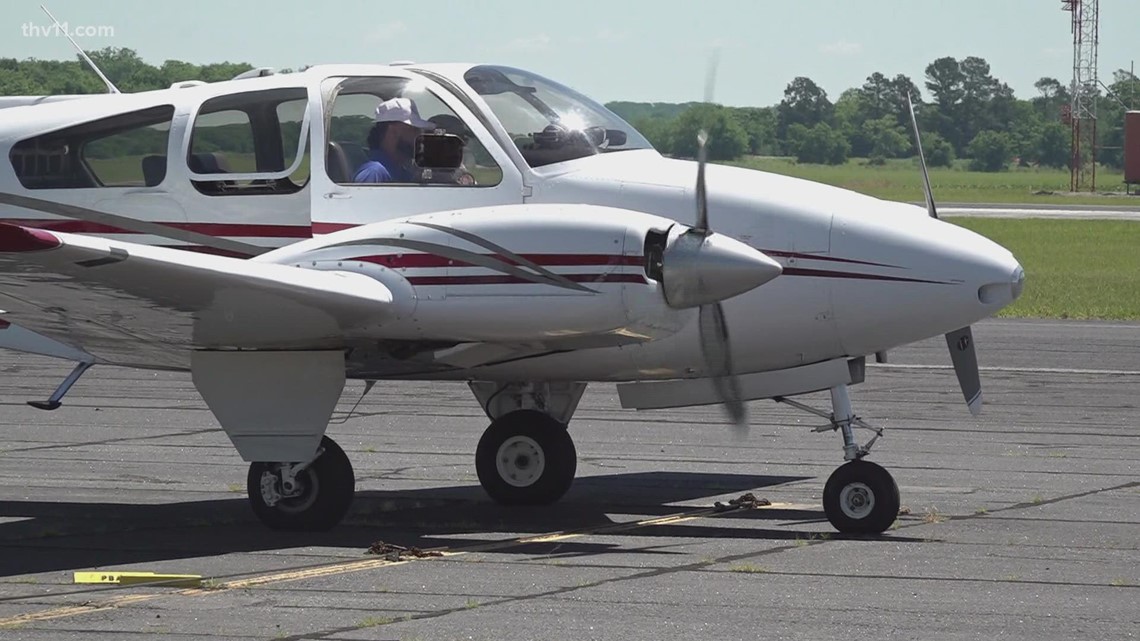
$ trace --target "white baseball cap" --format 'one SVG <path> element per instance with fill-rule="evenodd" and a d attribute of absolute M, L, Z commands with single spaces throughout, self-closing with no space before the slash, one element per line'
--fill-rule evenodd
<path fill-rule="evenodd" d="M 421 129 L 436 130 L 436 124 L 421 118 L 414 102 L 409 98 L 393 98 L 380 103 L 375 110 L 374 122 L 401 122 Z"/>

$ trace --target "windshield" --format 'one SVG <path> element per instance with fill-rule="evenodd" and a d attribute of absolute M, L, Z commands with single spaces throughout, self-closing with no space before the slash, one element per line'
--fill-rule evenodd
<path fill-rule="evenodd" d="M 650 143 L 630 125 L 601 105 L 566 87 L 531 73 L 507 66 L 476 66 L 465 73 L 464 80 L 487 104 L 506 130 L 530 166 L 537 167 L 596 154 L 623 150 L 652 148 Z"/>

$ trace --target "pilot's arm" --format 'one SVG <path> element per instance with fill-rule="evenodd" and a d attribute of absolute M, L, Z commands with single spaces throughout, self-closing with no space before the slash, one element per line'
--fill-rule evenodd
<path fill-rule="evenodd" d="M 377 161 L 368 161 L 362 165 L 353 178 L 353 183 L 377 183 L 392 182 L 393 178 L 391 174 L 383 164 Z"/>

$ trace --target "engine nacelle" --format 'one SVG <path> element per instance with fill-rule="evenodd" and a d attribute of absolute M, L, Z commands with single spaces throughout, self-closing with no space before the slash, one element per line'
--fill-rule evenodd
<path fill-rule="evenodd" d="M 543 205 L 492 207 L 422 215 L 366 225 L 317 238 L 265 255 L 262 259 L 307 268 L 341 270 L 365 274 L 384 283 L 396 295 L 398 319 L 384 326 L 384 336 L 399 339 L 534 343 L 578 348 L 609 346 L 657 339 L 675 333 L 695 316 L 693 310 L 671 309 L 646 262 L 646 239 L 650 232 L 665 233 L 676 221 L 628 210 L 586 205 Z"/>

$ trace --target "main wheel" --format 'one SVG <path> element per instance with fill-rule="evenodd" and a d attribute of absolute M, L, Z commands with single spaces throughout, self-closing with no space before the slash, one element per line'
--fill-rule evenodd
<path fill-rule="evenodd" d="M 540 505 L 552 503 L 562 497 L 572 483 L 576 469 L 576 451 L 565 425 L 545 414 L 534 410 L 518 410 L 502 416 L 491 424 L 480 439 L 476 453 L 476 469 L 480 482 L 487 493 L 494 501 L 506 505 Z"/>
<path fill-rule="evenodd" d="M 342 449 L 331 438 L 324 436 L 321 442 L 322 454 L 294 478 L 297 486 L 293 492 L 284 492 L 279 471 L 281 464 L 256 462 L 250 464 L 247 480 L 247 489 L 251 507 L 259 519 L 270 528 L 291 531 L 321 531 L 330 529 L 339 523 L 347 511 L 353 499 L 355 480 L 351 463 Z"/>
<path fill-rule="evenodd" d="M 823 505 L 827 518 L 838 531 L 845 533 L 868 534 L 878 534 L 890 527 L 897 517 L 900 505 L 899 489 L 892 476 L 883 467 L 868 461 L 854 460 L 836 469 L 826 483 L 823 496 Z"/>

